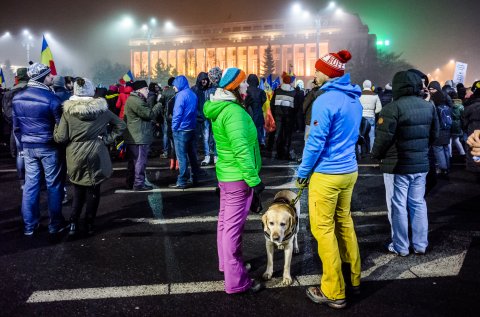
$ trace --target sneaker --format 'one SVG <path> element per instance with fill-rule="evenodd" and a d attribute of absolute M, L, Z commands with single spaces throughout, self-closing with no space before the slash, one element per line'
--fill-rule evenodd
<path fill-rule="evenodd" d="M 317 304 L 324 304 L 332 308 L 338 309 L 345 308 L 346 306 L 346 299 L 339 299 L 335 300 L 329 299 L 324 295 L 319 287 L 311 287 L 307 288 L 306 293 L 307 297 Z"/>
<path fill-rule="evenodd" d="M 49 233 L 53 235 L 61 233 L 68 228 L 70 228 L 70 223 L 66 222 L 62 222 L 56 229 L 49 229 Z"/>
<path fill-rule="evenodd" d="M 165 152 L 161 154 L 160 157 L 162 159 L 167 159 L 168 158 L 168 154 Z"/>
<path fill-rule="evenodd" d="M 191 185 L 187 183 L 188 184 L 182 185 L 172 184 L 168 185 L 168 188 L 175 189 L 186 189 L 192 186 L 193 185 Z"/>
<path fill-rule="evenodd" d="M 24 230 L 24 235 L 27 236 L 31 237 L 32 236 L 35 234 L 39 227 L 39 226 L 38 222 L 33 228 L 28 230 Z"/>
<path fill-rule="evenodd" d="M 247 290 L 247 292 L 253 294 L 257 293 L 263 289 L 264 289 L 264 285 L 260 282 L 256 280 L 253 280 L 252 286 Z"/>
<path fill-rule="evenodd" d="M 414 254 L 417 255 L 425 255 L 426 251 L 424 250 L 414 250 Z"/>
<path fill-rule="evenodd" d="M 68 235 L 71 236 L 75 236 L 77 234 L 78 230 L 78 223 L 76 222 L 71 222 L 70 224 L 69 231 Z"/>
<path fill-rule="evenodd" d="M 204 159 L 201 163 L 201 166 L 208 166 L 206 165 L 210 164 L 210 155 L 206 155 Z"/>
<path fill-rule="evenodd" d="M 387 246 L 387 250 L 391 253 L 395 254 L 402 257 L 405 257 L 409 255 L 409 253 L 403 253 L 397 252 L 394 248 L 393 243 L 391 243 Z"/>
<path fill-rule="evenodd" d="M 144 185 L 139 187 L 135 186 L 133 187 L 133 191 L 149 191 L 153 189 L 153 187 L 145 184 Z"/>
<path fill-rule="evenodd" d="M 214 156 L 214 164 L 217 164 L 218 158 L 218 156 Z"/>

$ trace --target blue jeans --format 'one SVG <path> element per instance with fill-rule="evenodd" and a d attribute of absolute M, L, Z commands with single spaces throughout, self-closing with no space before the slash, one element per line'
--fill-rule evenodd
<path fill-rule="evenodd" d="M 399 254 L 408 254 L 410 245 L 408 235 L 408 218 L 410 218 L 412 233 L 412 244 L 415 251 L 424 252 L 428 245 L 428 227 L 427 206 L 424 198 L 427 173 L 403 174 L 386 174 L 385 172 L 384 176 L 388 214 L 392 229 L 392 240 L 394 248 Z"/>
<path fill-rule="evenodd" d="M 440 146 L 432 146 L 434 153 L 436 163 L 436 167 L 442 170 L 449 170 L 450 166 L 450 154 L 448 145 L 444 145 Z"/>
<path fill-rule="evenodd" d="M 62 212 L 62 202 L 64 195 L 64 186 L 62 166 L 62 161 L 59 155 L 59 150 L 52 148 L 24 148 L 25 172 L 25 182 L 22 200 L 22 214 L 25 226 L 25 231 L 28 232 L 33 230 L 39 222 L 40 216 L 39 202 L 42 173 L 44 174 L 48 192 L 48 208 L 50 220 L 49 227 L 49 232 L 53 233 L 60 229 L 61 224 L 65 221 Z"/>
<path fill-rule="evenodd" d="M 368 149 L 371 153 L 371 149 L 372 150 L 375 138 L 375 117 L 365 117 L 369 123 L 371 127 L 369 134 L 369 149 Z"/>
<path fill-rule="evenodd" d="M 195 130 L 189 131 L 173 131 L 174 140 L 175 148 L 176 153 L 179 164 L 179 174 L 177 180 L 177 186 L 185 186 L 189 180 L 196 182 L 200 173 L 200 168 L 197 161 L 197 156 L 196 151 L 197 151 Z M 188 166 L 189 161 L 192 170 L 191 175 Z"/>
<path fill-rule="evenodd" d="M 204 149 L 205 156 L 208 155 L 217 155 L 215 143 L 211 127 L 211 123 L 209 120 L 205 120 L 202 124 L 201 126 L 202 130 L 201 132 L 203 137 Z"/>

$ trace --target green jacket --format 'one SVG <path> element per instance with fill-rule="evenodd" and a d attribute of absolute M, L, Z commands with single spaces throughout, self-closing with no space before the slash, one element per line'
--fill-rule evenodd
<path fill-rule="evenodd" d="M 74 97 L 68 100 L 63 103 L 64 111 L 59 124 L 55 126 L 54 135 L 55 142 L 67 144 L 66 150 L 67 170 L 71 183 L 83 186 L 92 186 L 100 183 L 112 175 L 112 165 L 108 150 L 106 145 L 112 143 L 116 137 L 121 135 L 126 126 L 115 114 L 108 110 L 107 102 L 102 98 L 80 97 Z M 110 124 L 113 128 L 111 132 L 107 133 L 107 124 Z"/>
<path fill-rule="evenodd" d="M 463 134 L 461 121 L 464 111 L 464 107 L 461 100 L 459 99 L 455 99 L 453 100 L 454 104 L 452 108 L 452 118 L 451 135 L 454 136 L 462 136 Z"/>
<path fill-rule="evenodd" d="M 256 128 L 252 119 L 245 109 L 240 105 L 232 101 L 207 101 L 204 105 L 204 113 L 206 118 L 211 120 L 213 133 L 216 143 L 216 147 L 218 155 L 218 160 L 216 166 L 216 172 L 218 180 L 224 182 L 230 182 L 243 180 L 251 187 L 258 185 L 261 181 L 259 174 L 261 167 L 261 160 Z"/>
<path fill-rule="evenodd" d="M 124 110 L 124 120 L 127 125 L 127 129 L 124 134 L 124 139 L 126 144 L 133 144 L 140 145 L 151 144 L 153 140 L 153 127 L 152 120 L 156 119 L 161 109 L 161 104 L 157 104 L 152 108 L 148 107 L 146 100 L 140 97 L 136 92 L 132 92 L 126 102 Z"/>
<path fill-rule="evenodd" d="M 429 172 L 428 150 L 430 146 L 438 136 L 439 130 L 438 118 L 435 107 L 430 103 L 418 96 L 422 88 L 421 78 L 412 72 L 398 72 L 393 79 L 393 101 L 385 106 L 381 111 L 375 129 L 375 139 L 372 151 L 372 157 L 381 160 L 380 165 L 382 172 L 393 174 L 411 174 Z"/>

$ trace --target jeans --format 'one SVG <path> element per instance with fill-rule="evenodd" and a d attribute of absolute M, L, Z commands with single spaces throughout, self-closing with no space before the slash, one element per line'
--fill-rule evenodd
<path fill-rule="evenodd" d="M 329 174 L 313 173 L 310 180 L 308 201 L 311 232 L 317 241 L 318 245 L 318 251 L 323 267 L 323 274 L 321 280 L 321 290 L 327 298 L 335 300 L 345 298 L 345 279 L 349 278 L 353 286 L 360 286 L 361 262 L 358 243 L 351 214 L 351 202 L 354 186 L 358 177 L 358 172 L 353 173 L 335 175 Z M 343 276 L 342 269 L 342 262 L 350 266 L 350 276 Z"/>
<path fill-rule="evenodd" d="M 412 244 L 415 251 L 424 252 L 428 245 L 428 227 L 427 206 L 424 198 L 427 173 L 403 174 L 388 174 L 384 174 L 387 204 L 389 218 L 392 228 L 392 240 L 394 249 L 400 254 L 405 255 L 409 253 L 408 221 L 410 217 L 412 232 Z"/>
<path fill-rule="evenodd" d="M 226 293 L 236 293 L 245 291 L 251 287 L 252 282 L 245 268 L 242 257 L 242 235 L 254 192 L 244 181 L 238 181 L 236 182 L 219 182 L 220 194 L 220 207 L 217 228 L 217 249 L 219 261 L 219 271 L 224 272 L 225 286 Z"/>
<path fill-rule="evenodd" d="M 145 186 L 145 174 L 146 166 L 148 158 L 149 144 L 140 145 L 128 144 L 127 147 L 127 155 L 128 159 L 127 176 L 126 182 L 128 188 L 137 187 L 139 188 Z"/>
<path fill-rule="evenodd" d="M 195 183 L 198 179 L 198 175 L 200 174 L 200 168 L 197 161 L 197 154 L 196 139 L 195 130 L 189 131 L 173 131 L 174 140 L 176 153 L 179 166 L 179 173 L 176 184 L 179 186 L 186 186 L 191 177 L 191 181 Z M 191 168 L 191 176 L 188 167 L 189 161 Z"/>
<path fill-rule="evenodd" d="M 59 151 L 55 148 L 24 148 L 25 172 L 25 183 L 23 191 L 22 204 L 22 214 L 26 232 L 31 232 L 38 224 L 40 217 L 39 201 L 40 197 L 40 190 L 43 173 L 45 178 L 48 194 L 48 208 L 50 220 L 49 227 L 49 232 L 53 233 L 57 232 L 64 221 L 62 213 L 62 201 L 64 196 L 62 166 Z"/>
<path fill-rule="evenodd" d="M 452 156 L 452 143 L 454 143 L 458 150 L 460 155 L 463 156 L 465 155 L 465 151 L 461 142 L 460 141 L 459 136 L 452 136 L 450 140 L 449 149 L 449 154 L 451 158 Z"/>
<path fill-rule="evenodd" d="M 260 145 L 265 145 L 265 131 L 263 125 L 261 126 L 257 126 L 257 136 L 259 144 Z"/>
<path fill-rule="evenodd" d="M 369 123 L 371 127 L 369 133 L 369 147 L 368 149 L 370 153 L 372 150 L 375 138 L 375 117 L 365 117 Z"/>
<path fill-rule="evenodd" d="M 73 186 L 74 190 L 73 200 L 72 207 L 72 213 L 70 217 L 70 222 L 77 222 L 81 214 L 84 205 L 86 202 L 85 223 L 88 224 L 93 224 L 97 211 L 99 205 L 100 197 L 100 184 L 93 186 L 82 186 L 74 184 Z"/>
<path fill-rule="evenodd" d="M 217 156 L 215 141 L 213 137 L 213 133 L 211 127 L 211 123 L 209 120 L 205 120 L 201 125 L 202 131 L 201 131 L 203 138 L 204 152 L 205 156 L 210 155 L 212 155 Z"/>
<path fill-rule="evenodd" d="M 25 170 L 24 153 L 22 149 L 21 148 L 21 144 L 13 132 L 12 133 L 16 147 L 16 152 L 15 150 L 16 156 L 16 162 L 17 176 L 19 180 L 24 181 L 25 177 Z"/>
<path fill-rule="evenodd" d="M 449 170 L 450 166 L 450 155 L 448 145 L 442 145 L 440 146 L 433 146 L 433 149 L 436 163 L 436 167 L 440 169 L 441 170 L 445 170 L 445 171 Z"/>

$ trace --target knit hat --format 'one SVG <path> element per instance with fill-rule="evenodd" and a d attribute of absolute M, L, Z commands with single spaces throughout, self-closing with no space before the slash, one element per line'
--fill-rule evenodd
<path fill-rule="evenodd" d="M 77 78 L 74 84 L 74 94 L 75 96 L 84 97 L 93 97 L 95 93 L 95 89 L 93 83 L 88 79 L 81 78 Z"/>
<path fill-rule="evenodd" d="M 372 84 L 370 80 L 365 80 L 363 83 L 363 89 L 366 90 L 371 90 L 372 86 Z"/>
<path fill-rule="evenodd" d="M 21 67 L 23 68 L 18 68 L 16 72 L 16 75 L 19 81 L 28 81 L 30 79 L 28 75 L 27 74 L 28 71 L 26 67 Z"/>
<path fill-rule="evenodd" d="M 110 91 L 114 92 L 118 92 L 118 87 L 115 85 L 110 85 L 109 88 Z"/>
<path fill-rule="evenodd" d="M 385 86 L 385 90 L 392 90 L 392 85 L 389 83 L 388 82 Z"/>
<path fill-rule="evenodd" d="M 233 68 L 228 68 L 224 70 L 221 78 L 219 83 L 219 87 L 224 89 L 227 90 L 232 91 L 238 87 L 245 79 L 246 75 L 244 71 L 240 69 L 232 67 Z"/>
<path fill-rule="evenodd" d="M 352 57 L 350 52 L 346 50 L 342 50 L 336 53 L 329 53 L 324 56 L 316 61 L 315 65 L 315 69 L 321 72 L 331 78 L 340 77 L 344 75 L 345 69 L 345 65 Z"/>
<path fill-rule="evenodd" d="M 42 64 L 36 63 L 32 63 L 28 68 L 27 74 L 30 78 L 32 80 L 42 83 L 45 79 L 51 72 L 50 68 L 47 66 Z"/>
<path fill-rule="evenodd" d="M 471 90 L 474 94 L 476 90 L 480 89 L 480 81 L 475 81 L 472 85 Z"/>
<path fill-rule="evenodd" d="M 221 68 L 217 67 L 214 67 L 208 71 L 208 77 L 211 83 L 216 84 L 218 84 L 222 76 L 222 72 Z"/>
<path fill-rule="evenodd" d="M 292 80 L 291 76 L 290 76 L 285 72 L 283 72 L 282 75 L 282 80 L 284 84 L 291 84 Z"/>
<path fill-rule="evenodd" d="M 147 82 L 144 80 L 138 80 L 134 82 L 132 86 L 133 90 L 136 91 L 146 87 L 148 87 Z"/>
<path fill-rule="evenodd" d="M 65 87 L 65 80 L 63 76 L 58 75 L 54 77 L 53 84 L 54 87 Z"/>
<path fill-rule="evenodd" d="M 433 81 L 429 83 L 428 88 L 430 89 L 434 89 L 438 91 L 441 91 L 442 90 L 439 82 L 437 81 Z"/>

